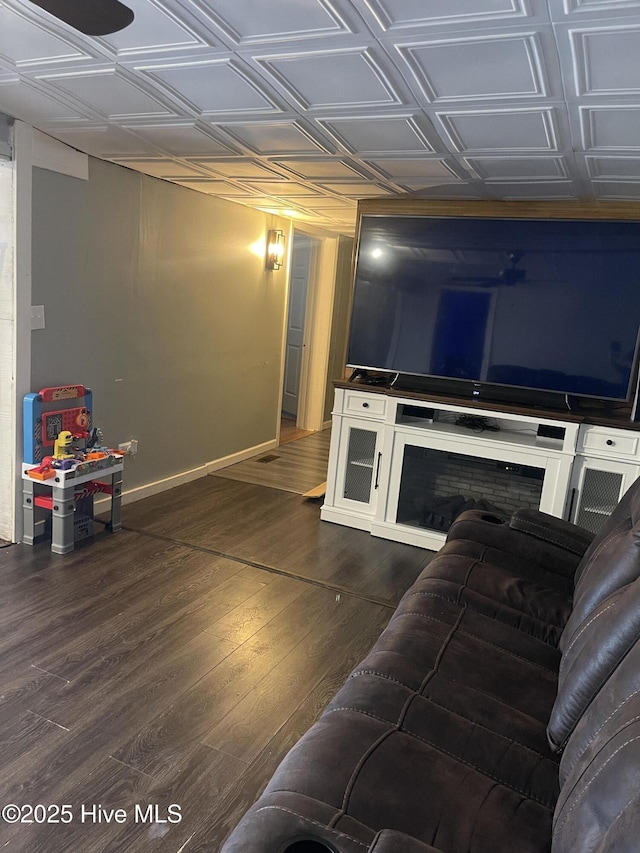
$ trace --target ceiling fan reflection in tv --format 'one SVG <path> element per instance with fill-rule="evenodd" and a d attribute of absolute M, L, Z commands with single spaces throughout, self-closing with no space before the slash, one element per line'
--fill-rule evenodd
<path fill-rule="evenodd" d="M 492 277 L 482 276 L 462 276 L 454 277 L 450 280 L 458 282 L 472 282 L 484 287 L 505 286 L 513 286 L 527 281 L 527 270 L 518 266 L 524 256 L 524 252 L 509 252 L 508 259 L 510 265 L 500 270 L 497 276 Z"/>
<path fill-rule="evenodd" d="M 131 24 L 134 19 L 134 14 L 132 10 L 118 0 L 30 0 L 34 4 L 70 26 L 86 35 L 93 36 L 102 36 L 119 31 Z"/>

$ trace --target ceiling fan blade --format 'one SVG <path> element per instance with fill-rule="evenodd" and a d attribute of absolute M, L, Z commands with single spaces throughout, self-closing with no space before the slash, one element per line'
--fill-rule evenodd
<path fill-rule="evenodd" d="M 502 279 L 498 277 L 486 276 L 453 276 L 449 281 L 469 283 L 472 282 L 477 283 L 481 283 L 489 285 L 497 285 L 503 283 Z"/>
<path fill-rule="evenodd" d="M 128 26 L 134 20 L 134 14 L 132 10 L 117 0 L 30 0 L 35 4 L 80 32 L 92 36 L 101 36 L 116 32 Z"/>

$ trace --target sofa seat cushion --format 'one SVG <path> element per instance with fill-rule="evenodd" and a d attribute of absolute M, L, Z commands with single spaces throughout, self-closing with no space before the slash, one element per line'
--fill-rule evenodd
<path fill-rule="evenodd" d="M 451 553 L 465 556 L 488 563 L 503 570 L 513 576 L 535 582 L 546 588 L 553 590 L 571 601 L 574 589 L 574 580 L 550 569 L 545 569 L 534 562 L 505 550 L 470 540 L 457 539 L 448 542 L 442 547 L 434 559 Z"/>
<path fill-rule="evenodd" d="M 398 701 L 404 701 L 412 693 L 420 694 L 441 707 L 481 727 L 548 755 L 546 727 L 556 694 L 558 669 L 560 656 L 557 650 L 531 637 L 462 606 L 440 601 L 418 593 L 404 599 L 395 615 L 370 652 L 356 668 L 333 702 L 349 706 L 359 702 L 359 692 L 368 706 L 357 704 L 362 710 L 372 710 L 388 719 L 396 718 Z M 352 686 L 353 679 L 359 679 L 362 685 L 366 677 L 366 690 Z"/>
<path fill-rule="evenodd" d="M 366 842 L 367 838 L 356 834 L 361 826 L 369 827 L 373 834 L 391 828 L 448 853 L 513 853 L 540 853 L 549 849 L 553 799 L 552 790 L 546 791 L 542 777 L 557 777 L 557 768 L 541 769 L 539 787 L 544 796 L 527 795 L 518 788 L 477 769 L 470 763 L 456 758 L 399 725 L 352 710 L 336 710 L 322 716 L 288 755 L 269 784 L 266 793 L 275 795 L 290 790 L 314 800 L 320 800 L 336 810 L 330 825 L 334 829 Z"/>
<path fill-rule="evenodd" d="M 429 583 L 426 578 L 405 595 L 388 625 L 329 707 L 360 702 L 359 693 L 366 705 L 356 704 L 359 709 L 373 711 L 390 720 L 397 717 L 399 702 L 404 703 L 411 694 L 417 694 L 481 727 L 547 755 L 546 727 L 556 695 L 560 654 L 557 649 L 517 629 L 460 605 L 431 594 Z M 352 686 L 356 678 L 362 686 Z"/>
<path fill-rule="evenodd" d="M 530 567 L 529 573 L 511 561 L 487 560 L 487 548 L 482 548 L 471 556 L 469 544 L 463 540 L 447 544 L 423 571 L 412 588 L 413 592 L 428 582 L 432 591 L 444 599 L 466 605 L 471 609 L 516 628 L 522 632 L 556 646 L 571 611 L 571 582 L 553 575 L 553 584 Z"/>
<path fill-rule="evenodd" d="M 535 744 L 535 734 L 540 738 L 536 747 L 521 744 L 510 735 L 519 733 L 517 724 L 512 725 L 514 731 L 505 735 L 500 729 L 508 730 L 512 727 L 508 719 L 511 709 L 502 705 L 502 715 L 484 725 L 469 716 L 463 707 L 455 711 L 441 701 L 445 679 L 441 679 L 432 696 L 427 684 L 423 693 L 416 693 L 378 676 L 362 673 L 351 678 L 328 706 L 327 714 L 351 711 L 380 720 L 457 760 L 524 794 L 550 806 L 554 804 L 558 794 L 558 766 L 544 742 L 535 722 L 528 725 L 531 741 Z M 450 693 L 455 693 L 457 684 L 450 682 L 447 686 Z M 372 702 L 373 696 L 380 700 L 377 705 Z"/>

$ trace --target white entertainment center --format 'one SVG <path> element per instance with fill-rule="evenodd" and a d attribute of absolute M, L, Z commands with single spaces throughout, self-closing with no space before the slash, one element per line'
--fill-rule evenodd
<path fill-rule="evenodd" d="M 453 516 L 467 508 L 509 512 L 522 504 L 575 522 L 596 532 L 629 485 L 640 475 L 640 432 L 636 423 L 608 425 L 605 418 L 585 418 L 578 414 L 531 410 L 506 404 L 501 406 L 419 393 L 344 383 L 336 383 L 326 497 L 321 512 L 321 519 L 368 531 L 373 535 L 430 549 L 440 549 Z"/>

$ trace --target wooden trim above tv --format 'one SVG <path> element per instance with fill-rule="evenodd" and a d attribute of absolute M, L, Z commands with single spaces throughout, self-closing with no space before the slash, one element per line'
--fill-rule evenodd
<path fill-rule="evenodd" d="M 400 197 L 389 199 L 372 199 L 360 200 L 358 204 L 358 215 L 438 216 L 467 216 L 497 218 L 575 219 L 624 220 L 640 220 L 640 202 L 582 200 L 584 201 L 532 201 L 454 200 L 410 199 Z"/>

